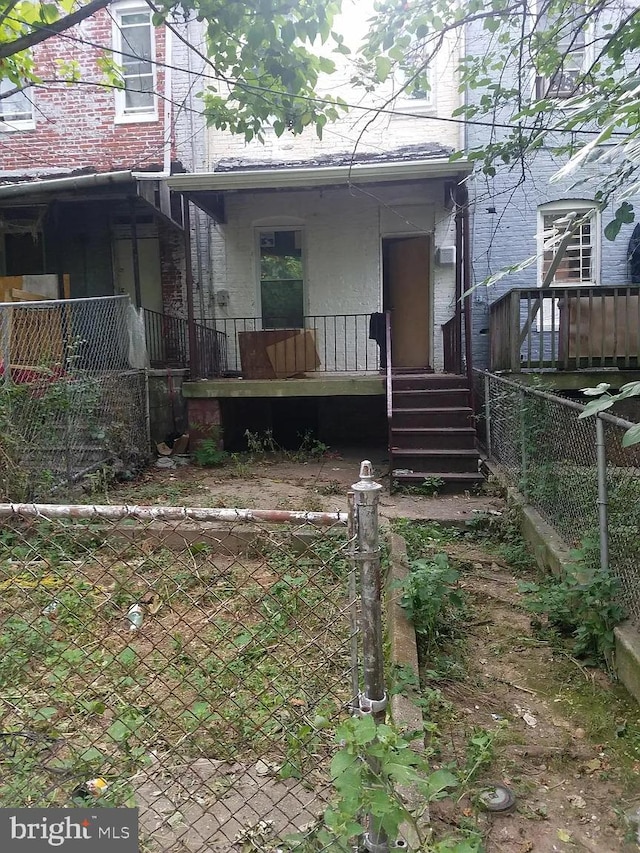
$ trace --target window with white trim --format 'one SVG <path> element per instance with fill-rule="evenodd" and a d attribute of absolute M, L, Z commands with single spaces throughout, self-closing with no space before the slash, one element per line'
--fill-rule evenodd
<path fill-rule="evenodd" d="M 26 88 L 0 100 L 0 130 L 7 131 L 30 129 L 35 126 L 31 88 Z M 4 77 L 0 82 L 0 94 L 16 89 L 16 84 Z"/>
<path fill-rule="evenodd" d="M 302 246 L 302 230 L 296 229 L 261 231 L 259 235 L 260 257 L 260 296 L 263 328 L 304 328 L 304 272 Z"/>
<path fill-rule="evenodd" d="M 565 285 L 590 285 L 596 283 L 596 247 L 597 233 L 594 207 L 562 201 L 562 207 L 556 204 L 542 205 L 539 209 L 539 233 L 541 237 L 542 261 L 540 269 L 540 285 L 544 280 L 559 246 L 568 229 L 573 231 L 554 276 L 552 284 Z"/>
<path fill-rule="evenodd" d="M 590 203 L 583 200 L 565 200 L 541 205 L 538 209 L 538 285 L 542 286 L 567 230 L 573 231 L 550 285 L 559 288 L 578 285 L 591 286 L 599 283 L 599 220 L 596 208 Z M 560 321 L 559 306 L 563 294 L 542 300 L 541 321 L 543 330 L 558 330 Z"/>
<path fill-rule="evenodd" d="M 155 29 L 152 22 L 152 12 L 148 7 L 129 4 L 121 4 L 113 8 L 114 28 L 113 36 L 114 46 L 114 59 L 120 66 L 125 88 L 116 91 L 116 121 L 127 122 L 157 120 L 157 103 L 155 93 L 156 78 L 155 71 Z"/>
<path fill-rule="evenodd" d="M 551 98 L 566 99 L 585 91 L 586 85 L 581 78 L 588 70 L 593 58 L 593 46 L 588 36 L 590 29 L 584 25 L 585 8 L 582 2 L 572 4 L 573 12 L 563 14 L 561 21 L 554 21 L 543 8 L 537 20 L 536 28 L 541 38 L 548 30 L 557 54 L 557 69 L 552 73 L 536 75 L 536 97 L 540 99 L 547 97 Z"/>

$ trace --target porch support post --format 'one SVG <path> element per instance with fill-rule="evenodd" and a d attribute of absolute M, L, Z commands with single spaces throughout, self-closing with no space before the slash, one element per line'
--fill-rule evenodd
<path fill-rule="evenodd" d="M 135 308 L 141 308 L 141 292 L 140 273 L 136 211 L 136 198 L 133 196 L 129 196 L 129 205 L 131 232 L 132 250 L 132 261 L 135 301 Z"/>
<path fill-rule="evenodd" d="M 190 240 L 190 212 L 188 199 L 182 195 L 184 234 L 185 270 L 188 330 L 189 354 L 188 366 L 190 379 L 200 378 L 200 369 L 197 336 L 194 313 L 193 275 Z"/>
<path fill-rule="evenodd" d="M 469 215 L 469 197 L 466 185 L 460 185 L 460 194 L 463 207 L 462 211 L 463 227 L 463 273 L 464 311 L 465 357 L 467 376 L 473 399 L 473 352 L 472 329 L 472 308 L 471 291 L 472 283 L 471 260 L 471 247 Z M 474 405 L 474 412 L 477 412 L 477 406 Z"/>
<path fill-rule="evenodd" d="M 456 373 L 461 373 L 462 365 L 462 299 L 463 287 L 462 283 L 463 275 L 463 226 L 462 211 L 459 202 L 460 186 L 456 188 L 455 206 L 456 261 L 455 272 L 455 318 L 453 339 L 454 369 Z"/>

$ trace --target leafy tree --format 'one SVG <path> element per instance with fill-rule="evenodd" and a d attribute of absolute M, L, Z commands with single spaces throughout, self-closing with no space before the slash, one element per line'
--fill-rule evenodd
<path fill-rule="evenodd" d="M 486 141 L 456 156 L 469 156 L 486 175 L 493 176 L 499 168 L 524 172 L 528 161 L 543 148 L 567 161 L 558 174 L 590 185 L 590 193 L 602 210 L 613 200 L 616 213 L 604 232 L 609 239 L 614 239 L 622 224 L 635 220 L 632 198 L 640 189 L 640 113 L 637 106 L 640 81 L 640 8 L 620 0 L 462 0 L 457 4 L 444 0 L 410 0 L 377 4 L 377 12 L 363 56 L 367 68 L 360 81 L 385 81 L 398 69 L 403 73 L 407 92 L 429 85 L 425 68 L 447 39 L 457 36 L 463 48 L 457 68 L 460 90 L 466 94 L 465 102 L 456 112 L 463 119 L 487 124 Z"/>
<path fill-rule="evenodd" d="M 203 79 L 202 95 L 207 123 L 242 134 L 248 139 L 261 136 L 262 127 L 269 120 L 278 134 L 288 130 L 299 134 L 306 126 L 314 126 L 320 136 L 327 121 L 337 118 L 343 103 L 330 97 L 316 100 L 314 90 L 320 73 L 332 73 L 335 64 L 328 56 L 317 54 L 316 46 L 324 45 L 340 53 L 348 52 L 341 37 L 332 30 L 334 16 L 339 10 L 339 2 L 320 0 L 245 0 L 235 3 L 224 0 L 183 0 L 179 3 L 162 0 L 155 4 L 149 0 L 157 27 L 163 23 L 173 29 L 178 38 L 184 38 L 175 20 L 195 15 L 205 26 L 207 51 L 202 56 L 208 64 L 207 74 L 217 79 Z M 30 0 L 0 0 L 0 77 L 13 83 L 0 96 L 4 98 L 26 87 L 46 83 L 39 77 L 31 50 L 40 43 L 66 31 L 108 5 L 110 0 L 59 0 L 55 3 Z M 103 85 L 123 86 L 115 57 L 107 49 L 102 61 Z M 78 69 L 73 63 L 59 64 L 60 79 L 72 84 L 80 82 Z"/>

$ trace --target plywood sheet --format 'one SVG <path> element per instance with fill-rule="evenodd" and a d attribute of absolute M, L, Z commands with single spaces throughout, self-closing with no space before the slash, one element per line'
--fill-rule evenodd
<path fill-rule="evenodd" d="M 316 370 L 320 363 L 315 344 L 315 336 L 313 330 L 299 330 L 294 334 L 267 347 L 266 351 L 276 377 L 284 378 Z"/>

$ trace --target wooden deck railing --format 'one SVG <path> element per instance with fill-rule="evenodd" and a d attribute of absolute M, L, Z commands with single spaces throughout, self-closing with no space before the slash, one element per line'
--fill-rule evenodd
<path fill-rule="evenodd" d="M 577 370 L 603 367 L 636 368 L 640 363 L 640 285 L 587 287 L 576 286 L 511 290 L 490 305 L 490 369 L 496 371 L 520 372 L 524 370 Z"/>

